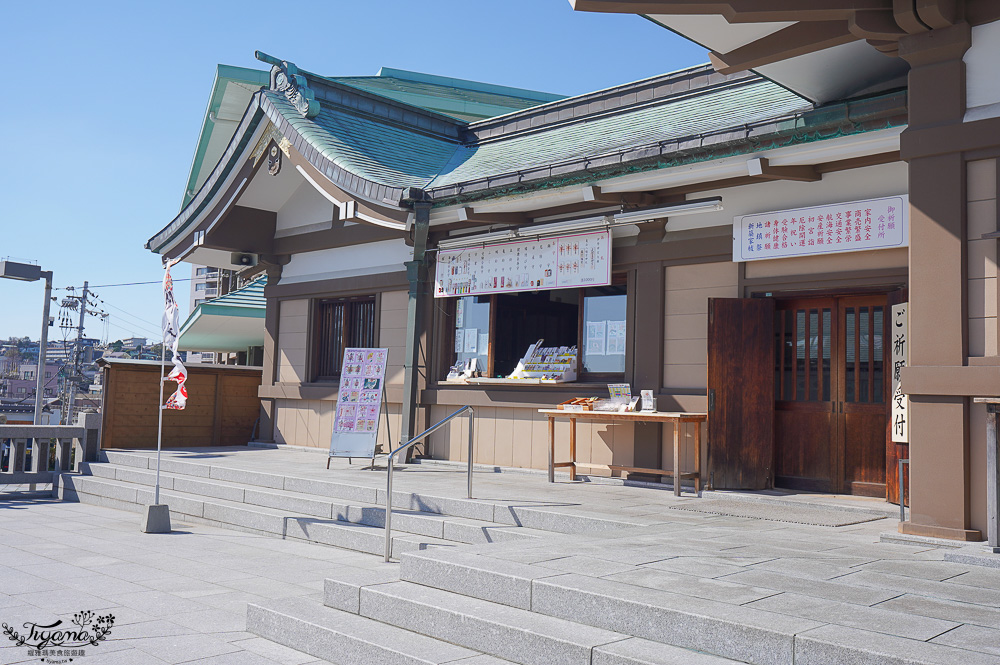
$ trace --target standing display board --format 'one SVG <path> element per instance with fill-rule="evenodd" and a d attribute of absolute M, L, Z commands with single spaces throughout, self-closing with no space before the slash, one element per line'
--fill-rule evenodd
<path fill-rule="evenodd" d="M 330 457 L 373 457 L 377 440 L 378 426 L 385 389 L 384 385 L 388 351 L 384 348 L 349 348 L 345 350 L 341 370 L 340 387 L 330 448 Z"/>
<path fill-rule="evenodd" d="M 735 262 L 902 247 L 908 246 L 908 196 L 901 195 L 890 197 L 740 216 L 734 219 L 733 236 L 733 254 Z"/>
<path fill-rule="evenodd" d="M 435 280 L 435 294 L 436 298 L 511 292 L 608 285 L 611 281 L 611 240 L 609 231 L 599 231 L 548 238 L 438 251 Z"/>

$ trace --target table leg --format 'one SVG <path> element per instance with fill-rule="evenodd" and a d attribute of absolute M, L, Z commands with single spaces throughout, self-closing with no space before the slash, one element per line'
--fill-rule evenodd
<path fill-rule="evenodd" d="M 680 468 L 680 431 L 681 423 L 675 421 L 674 426 L 673 457 L 673 473 L 674 495 L 679 497 L 681 493 Z"/>
<path fill-rule="evenodd" d="M 998 417 L 996 404 L 987 404 L 987 411 L 987 534 L 988 548 L 995 553 L 1000 552 L 1000 459 L 998 459 L 998 452 L 997 422 Z M 912 498 L 912 479 L 911 481 L 911 500 Z M 911 478 L 913 477 L 913 471 L 911 466 Z"/>
<path fill-rule="evenodd" d="M 548 448 L 548 479 L 550 483 L 554 483 L 554 462 L 555 440 L 555 418 L 549 415 L 548 420 L 549 450 Z"/>
<path fill-rule="evenodd" d="M 577 418 L 570 418 L 570 460 L 573 464 L 570 467 L 570 480 L 575 482 L 576 478 L 576 436 Z"/>
<path fill-rule="evenodd" d="M 695 432 L 694 444 L 695 464 L 695 468 L 696 476 L 694 481 L 696 494 L 701 491 L 701 422 L 694 422 Z"/>

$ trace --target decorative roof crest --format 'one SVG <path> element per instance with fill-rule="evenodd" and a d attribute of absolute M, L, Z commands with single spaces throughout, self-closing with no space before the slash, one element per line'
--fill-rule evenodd
<path fill-rule="evenodd" d="M 308 82 L 293 63 L 275 58 L 258 50 L 255 54 L 256 59 L 272 65 L 270 76 L 270 89 L 282 93 L 303 117 L 312 118 L 318 115 L 320 111 L 320 104 L 315 98 L 313 91 L 308 86 Z"/>

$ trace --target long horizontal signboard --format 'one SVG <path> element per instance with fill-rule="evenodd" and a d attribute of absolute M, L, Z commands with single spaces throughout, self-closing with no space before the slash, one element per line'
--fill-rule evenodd
<path fill-rule="evenodd" d="M 611 246 L 610 231 L 599 231 L 465 248 L 438 251 L 435 281 L 435 298 L 606 285 L 611 283 Z"/>
<path fill-rule="evenodd" d="M 902 247 L 908 246 L 908 196 L 897 196 L 747 215 L 734 218 L 733 237 L 733 261 L 748 261 Z"/>

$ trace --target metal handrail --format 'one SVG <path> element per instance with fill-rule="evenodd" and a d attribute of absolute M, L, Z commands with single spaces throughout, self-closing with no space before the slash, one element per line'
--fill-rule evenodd
<path fill-rule="evenodd" d="M 469 412 L 468 433 L 468 445 L 467 498 L 472 499 L 472 479 L 474 444 L 474 411 L 473 407 L 466 405 L 429 428 L 401 445 L 389 454 L 387 466 L 387 484 L 385 518 L 385 547 L 384 562 L 390 562 L 391 549 L 392 482 L 394 461 L 397 454 L 413 445 L 439 429 L 451 420 L 465 412 Z"/>

